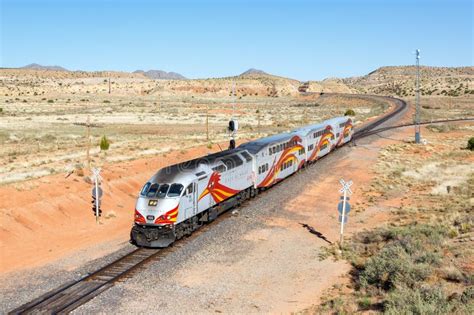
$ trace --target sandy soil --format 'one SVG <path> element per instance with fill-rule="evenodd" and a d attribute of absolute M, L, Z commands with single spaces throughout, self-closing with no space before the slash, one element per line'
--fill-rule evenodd
<path fill-rule="evenodd" d="M 353 207 L 346 230 L 346 237 L 362 229 L 389 223 L 391 209 L 396 209 L 404 202 L 403 198 L 393 196 L 375 205 L 369 202 L 370 196 L 365 190 L 374 178 L 373 166 L 379 156 L 380 148 L 412 137 L 414 128 L 406 128 L 366 140 L 361 140 L 356 147 L 346 147 L 321 160 L 311 169 L 304 170 L 271 190 L 240 210 L 239 215 L 226 220 L 227 226 L 251 223 L 248 218 L 256 207 L 272 207 L 272 202 L 279 204 L 269 213 L 256 217 L 258 224 L 240 234 L 221 226 L 216 226 L 217 235 L 228 233 L 231 240 L 217 238 L 215 242 L 204 238 L 201 245 L 182 250 L 187 259 L 182 260 L 172 256 L 166 258 L 173 267 L 167 267 L 166 262 L 156 262 L 138 277 L 119 284 L 91 302 L 78 309 L 78 314 L 105 311 L 113 313 L 144 312 L 208 312 L 285 313 L 303 310 L 315 304 L 335 285 L 341 286 L 348 282 L 347 273 L 351 267 L 345 262 L 326 259 L 320 262 L 319 256 L 324 253 L 322 248 L 339 240 L 336 205 L 339 198 L 339 178 L 350 179 L 354 182 L 351 202 Z M 20 210 L 32 209 L 35 204 L 45 212 L 40 214 L 48 219 L 40 224 L 37 216 L 20 216 L 6 210 L 6 201 L 0 201 L 2 218 L 8 218 L 10 226 L 23 225 L 25 235 L 36 235 L 27 239 L 18 232 L 9 231 L 2 225 L 1 235 L 2 245 L 2 273 L 6 273 L 40 265 L 70 255 L 80 249 L 88 249 L 87 255 L 95 258 L 111 252 L 127 240 L 135 198 L 129 191 L 138 191 L 142 183 L 160 166 L 208 152 L 207 148 L 201 147 L 185 153 L 171 152 L 166 159 L 150 158 L 121 163 L 104 170 L 106 182 L 104 202 L 105 216 L 101 225 L 96 226 L 86 200 L 76 197 L 86 195 L 90 187 L 83 179 L 74 175 L 65 180 L 62 176 L 50 176 L 35 182 L 25 182 L 12 187 L 0 188 L 0 194 L 11 196 Z M 98 239 L 107 240 L 108 248 L 98 247 L 90 250 Z M 51 187 L 59 185 L 66 187 L 67 193 L 55 191 Z M 75 270 L 83 261 L 68 264 L 69 270 Z M 45 231 L 41 224 L 55 225 L 55 230 Z M 168 303 L 183 297 L 192 302 Z M 403 115 L 405 121 L 411 120 L 412 110 Z M 158 308 L 150 307 L 150 302 Z M 163 294 L 155 295 L 156 290 Z"/>
<path fill-rule="evenodd" d="M 0 250 L 1 254 L 0 269 L 2 274 L 27 268 L 39 266 L 65 256 L 73 252 L 104 241 L 112 241 L 114 245 L 128 240 L 129 231 L 133 222 L 133 212 L 137 193 L 143 184 L 158 169 L 164 166 L 218 150 L 217 144 L 212 148 L 200 147 L 184 152 L 177 151 L 169 153 L 166 157 L 160 156 L 110 165 L 102 170 L 104 196 L 102 200 L 103 217 L 97 225 L 91 209 L 90 191 L 92 187 L 83 177 L 73 174 L 67 178 L 62 174 L 45 177 L 41 179 L 0 187 Z"/>

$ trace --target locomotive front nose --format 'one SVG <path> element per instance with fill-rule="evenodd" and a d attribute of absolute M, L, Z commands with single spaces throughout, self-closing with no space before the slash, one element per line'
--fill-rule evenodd
<path fill-rule="evenodd" d="M 176 222 L 177 217 L 179 200 L 166 198 L 164 199 L 152 199 L 144 197 L 140 197 L 137 201 L 135 215 L 135 222 L 139 224 L 155 225 L 156 224 L 172 224 Z"/>

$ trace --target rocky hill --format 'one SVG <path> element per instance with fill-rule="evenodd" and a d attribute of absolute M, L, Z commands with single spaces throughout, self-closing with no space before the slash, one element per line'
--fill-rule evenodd
<path fill-rule="evenodd" d="M 246 71 L 240 74 L 239 76 L 243 76 L 256 75 L 270 75 L 262 70 L 251 68 Z"/>
<path fill-rule="evenodd" d="M 187 78 L 182 75 L 178 73 L 172 72 L 168 72 L 160 70 L 153 70 L 145 71 L 141 70 L 137 70 L 132 73 L 137 73 L 142 74 L 147 77 L 151 79 L 175 80 L 186 80 Z"/>
<path fill-rule="evenodd" d="M 25 66 L 19 68 L 21 69 L 25 69 L 38 70 L 58 71 L 70 71 L 60 66 L 55 65 L 53 66 L 44 66 L 39 64 L 33 63 Z"/>
<path fill-rule="evenodd" d="M 110 71 L 70 71 L 58 66 L 44 66 L 33 64 L 22 68 L 10 69 L 0 69 L 1 86 L 5 87 L 10 92 L 18 88 L 18 80 L 23 81 L 25 86 L 38 86 L 36 93 L 47 93 L 42 82 L 46 79 L 53 89 L 61 90 L 65 92 L 79 92 L 82 88 L 92 93 L 99 91 L 108 91 L 108 79 L 112 79 L 112 89 L 117 93 L 179 95 L 202 95 L 212 97 L 228 96 L 231 92 L 234 84 L 237 97 L 241 98 L 250 97 L 273 97 L 296 96 L 306 92 L 319 93 L 356 93 L 410 97 L 415 95 L 415 66 L 382 67 L 364 76 L 340 79 L 336 78 L 330 78 L 320 81 L 301 82 L 293 79 L 270 74 L 264 71 L 252 68 L 239 75 L 222 78 L 188 79 L 177 73 L 156 70 L 128 72 Z M 423 66 L 421 70 L 421 95 L 446 96 L 455 96 L 474 95 L 474 67 L 464 67 L 452 68 Z"/>
<path fill-rule="evenodd" d="M 416 88 L 416 66 L 390 66 L 388 67 L 382 67 L 364 76 L 347 78 L 342 80 L 344 84 L 362 93 L 399 96 L 401 97 L 414 96 Z M 468 94 L 474 94 L 474 89 L 472 82 L 474 79 L 474 67 L 440 67 L 420 66 L 420 90 L 422 95 L 456 96 L 460 96 Z"/>

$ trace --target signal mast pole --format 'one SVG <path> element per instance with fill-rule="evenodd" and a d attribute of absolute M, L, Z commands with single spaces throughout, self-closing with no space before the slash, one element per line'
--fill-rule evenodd
<path fill-rule="evenodd" d="M 419 144 L 421 139 L 420 128 L 420 74 L 419 65 L 420 53 L 420 49 L 417 49 L 416 52 L 416 101 L 415 128 L 415 143 Z"/>

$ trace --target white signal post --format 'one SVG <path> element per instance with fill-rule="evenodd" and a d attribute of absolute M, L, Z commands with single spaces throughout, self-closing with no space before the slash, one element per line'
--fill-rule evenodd
<path fill-rule="evenodd" d="M 342 179 L 339 180 L 340 184 L 341 182 L 342 187 L 339 191 L 343 194 L 343 199 L 342 204 L 343 202 L 342 208 L 340 234 L 340 246 L 342 249 L 343 242 L 344 222 L 346 219 L 346 207 L 347 201 L 346 203 L 347 198 L 347 194 L 351 195 L 352 193 L 350 187 L 353 183 L 351 180 L 347 182 L 346 182 Z"/>
<path fill-rule="evenodd" d="M 101 179 L 100 173 L 101 169 L 99 168 L 94 168 L 92 169 L 95 185 L 95 193 L 96 199 L 95 197 L 96 209 L 96 223 L 98 223 L 99 219 L 99 205 L 100 201 L 99 192 L 99 182 Z"/>

